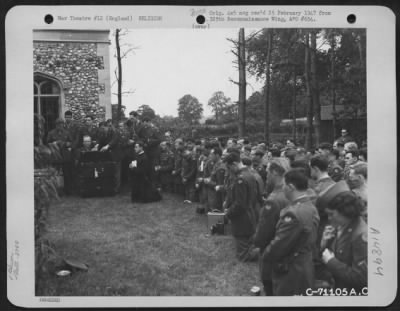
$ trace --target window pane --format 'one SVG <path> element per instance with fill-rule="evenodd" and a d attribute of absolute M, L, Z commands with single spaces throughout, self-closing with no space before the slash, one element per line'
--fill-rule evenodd
<path fill-rule="evenodd" d="M 34 82 L 34 94 L 38 94 L 38 89 L 36 84 Z"/>
<path fill-rule="evenodd" d="M 55 121 L 59 116 L 59 97 L 41 97 L 41 115 L 44 117 L 45 121 L 45 137 L 47 137 L 47 133 L 51 130 L 55 128 Z"/>
<path fill-rule="evenodd" d="M 36 96 L 34 96 L 34 112 L 35 114 L 38 113 L 38 97 Z"/>
<path fill-rule="evenodd" d="M 49 81 L 47 81 L 42 84 L 40 88 L 41 94 L 59 94 L 60 92 L 58 85 L 56 83 Z"/>

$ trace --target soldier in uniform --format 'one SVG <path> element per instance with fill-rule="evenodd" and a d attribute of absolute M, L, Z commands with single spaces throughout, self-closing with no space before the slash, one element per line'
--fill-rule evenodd
<path fill-rule="evenodd" d="M 244 166 L 241 161 L 239 153 L 231 153 L 223 160 L 228 170 L 229 170 L 235 175 L 235 179 L 229 191 L 231 192 L 228 196 L 227 204 L 225 209 L 226 217 L 230 220 L 231 224 L 232 234 L 235 240 L 236 248 L 236 256 L 239 260 L 244 262 L 251 261 L 257 261 L 260 249 L 254 248 L 252 239 L 256 226 L 256 218 L 254 210 L 254 204 L 255 206 L 257 185 L 255 179 L 248 167 Z"/>
<path fill-rule="evenodd" d="M 196 182 L 195 186 L 199 193 L 200 204 L 204 206 L 205 205 L 207 204 L 207 191 L 205 186 L 203 183 L 206 161 L 207 161 L 209 156 L 210 150 L 209 144 L 202 146 L 202 152 L 197 161 L 197 165 Z"/>
<path fill-rule="evenodd" d="M 308 180 L 303 171 L 299 169 L 293 169 L 285 174 L 285 180 L 284 191 L 286 198 L 290 201 L 290 205 L 281 211 L 279 222 L 277 223 L 275 236 L 272 240 L 266 247 L 263 253 L 263 261 L 272 265 L 272 273 L 273 295 L 277 296 L 304 295 L 309 288 L 313 288 L 314 282 L 313 252 L 315 248 L 316 237 L 319 220 L 318 212 L 307 194 Z"/>
<path fill-rule="evenodd" d="M 222 151 L 220 147 L 214 147 L 211 151 L 210 155 L 212 160 L 215 164 L 214 163 L 213 169 L 210 176 L 210 180 L 208 183 L 208 187 L 210 188 L 210 192 L 215 190 L 215 200 L 211 204 L 211 210 L 215 210 L 223 211 L 223 204 L 225 195 L 224 190 L 224 181 L 226 168 L 224 163 L 221 161 Z"/>
<path fill-rule="evenodd" d="M 281 159 L 275 159 L 269 163 L 268 167 L 267 182 L 273 190 L 272 191 L 265 200 L 261 209 L 260 212 L 259 220 L 254 238 L 254 243 L 256 247 L 260 248 L 260 254 L 262 254 L 267 246 L 275 236 L 275 229 L 280 217 L 280 212 L 290 204 L 283 192 L 284 179 L 284 175 L 289 169 L 289 164 L 285 161 L 281 161 Z M 272 277 L 272 267 L 268 262 L 264 262 L 262 256 L 260 256 L 259 264 L 261 279 L 264 287 L 264 291 L 267 296 L 273 296 Z"/>
<path fill-rule="evenodd" d="M 172 176 L 171 174 L 174 167 L 174 159 L 172 151 L 169 149 L 166 141 L 160 143 L 160 153 L 158 161 L 158 165 L 155 168 L 159 185 L 163 191 L 172 191 Z"/>
<path fill-rule="evenodd" d="M 116 130 L 118 132 L 119 140 L 118 144 L 122 154 L 121 157 L 121 186 L 128 182 L 129 171 L 128 168 L 130 159 L 134 156 L 134 141 L 131 136 L 131 134 L 127 125 L 127 124 L 122 121 L 120 121 Z"/>
<path fill-rule="evenodd" d="M 361 212 L 363 207 L 360 199 L 352 191 L 346 191 L 338 194 L 330 201 L 326 210 L 330 222 L 332 226 L 325 228 L 321 243 L 322 259 L 325 264 L 327 269 L 333 276 L 335 283 L 335 288 L 339 288 L 343 291 L 346 290 L 349 294 L 354 291 L 358 294 L 362 293 L 363 288 L 367 287 L 368 275 L 368 262 L 367 257 L 368 253 L 367 240 L 367 225 L 361 217 Z"/>
<path fill-rule="evenodd" d="M 256 180 L 256 186 L 257 184 L 256 193 L 256 199 L 254 207 L 254 210 L 256 218 L 256 223 L 258 223 L 259 219 L 260 210 L 263 203 L 264 185 L 264 183 L 261 177 L 257 171 L 252 167 L 252 162 L 251 158 L 247 157 L 242 157 L 241 160 L 243 164 L 244 165 L 249 168 L 249 170 L 253 175 Z"/>
<path fill-rule="evenodd" d="M 210 185 L 211 179 L 211 175 L 214 169 L 215 163 L 214 159 L 210 151 L 210 154 L 205 164 L 204 172 L 203 177 L 203 185 L 205 189 L 206 193 L 206 197 L 205 212 L 211 211 L 213 207 L 216 203 L 215 204 L 216 198 L 216 193 L 215 188 Z"/>
<path fill-rule="evenodd" d="M 94 116 L 92 115 L 86 115 L 85 119 L 85 123 L 84 125 L 80 127 L 78 136 L 79 138 L 79 143 L 77 147 L 81 147 L 82 145 L 83 140 L 83 136 L 88 135 L 92 138 L 92 142 L 95 146 L 97 145 L 97 141 L 99 134 L 99 129 L 94 123 Z"/>
<path fill-rule="evenodd" d="M 264 154 L 262 151 L 258 150 L 256 150 L 252 159 L 252 164 L 253 168 L 261 177 L 264 184 L 266 183 L 267 174 L 266 170 L 266 166 L 264 165 L 262 160 L 264 156 Z"/>
<path fill-rule="evenodd" d="M 119 194 L 121 182 L 121 162 L 123 155 L 122 150 L 122 146 L 120 140 L 119 132 L 112 126 L 108 126 L 107 122 L 101 122 L 101 130 L 97 140 L 97 149 L 102 152 L 106 152 L 111 151 L 112 160 L 116 163 L 116 167 L 114 175 L 114 186 L 115 184 L 114 192 Z"/>
<path fill-rule="evenodd" d="M 179 138 L 175 140 L 174 161 L 174 168 L 172 172 L 174 188 L 174 192 L 177 194 L 183 195 L 184 191 L 181 176 L 182 167 L 183 151 L 183 140 Z"/>
<path fill-rule="evenodd" d="M 327 172 L 328 170 L 328 175 L 336 182 L 337 182 L 343 179 L 343 175 L 344 161 L 340 160 L 339 159 L 339 152 L 337 149 L 333 149 L 331 153 L 329 154 L 328 159 L 329 162 Z"/>
<path fill-rule="evenodd" d="M 193 154 L 193 150 L 187 149 L 183 152 L 182 166 L 181 175 L 182 181 L 184 188 L 184 202 L 190 204 L 194 201 L 195 189 L 195 180 L 196 176 L 197 164 L 195 157 Z"/>

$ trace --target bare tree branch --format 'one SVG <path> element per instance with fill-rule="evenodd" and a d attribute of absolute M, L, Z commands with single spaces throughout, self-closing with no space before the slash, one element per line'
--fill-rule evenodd
<path fill-rule="evenodd" d="M 254 38 L 257 34 L 263 31 L 263 29 L 259 29 L 261 30 L 256 31 L 248 36 L 247 40 L 246 38 L 245 41 L 247 42 Z"/>
<path fill-rule="evenodd" d="M 225 39 L 227 40 L 235 45 L 235 47 L 238 47 L 239 45 L 239 43 L 233 39 L 227 38 Z"/>
<path fill-rule="evenodd" d="M 229 80 L 230 82 L 235 84 L 238 85 L 239 85 L 239 82 L 235 81 L 231 78 L 229 78 Z"/>

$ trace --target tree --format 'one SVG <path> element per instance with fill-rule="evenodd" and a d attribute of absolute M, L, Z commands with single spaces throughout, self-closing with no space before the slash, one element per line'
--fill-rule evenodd
<path fill-rule="evenodd" d="M 230 98 L 226 97 L 222 91 L 218 91 L 213 94 L 211 98 L 209 99 L 208 104 L 212 109 L 215 114 L 215 118 L 217 123 L 224 112 L 224 111 L 227 106 L 228 102 L 230 102 Z"/>
<path fill-rule="evenodd" d="M 245 37 L 244 28 L 240 28 L 239 32 L 238 53 L 239 78 L 239 99 L 238 103 L 239 105 L 239 136 L 244 138 L 245 134 L 245 130 L 246 102 L 246 58 L 245 41 Z"/>
<path fill-rule="evenodd" d="M 320 142 L 320 131 L 321 115 L 320 94 L 317 75 L 317 58 L 316 31 L 312 30 L 310 37 L 311 41 L 310 45 L 311 49 L 310 48 L 311 56 L 310 54 L 311 77 L 311 86 L 313 103 L 314 115 L 314 125 L 315 141 L 315 145 L 318 146 Z"/>
<path fill-rule="evenodd" d="M 123 92 L 123 71 L 122 60 L 127 57 L 128 54 L 132 52 L 135 48 L 128 44 L 121 44 L 121 37 L 125 36 L 128 32 L 127 30 L 117 29 L 116 28 L 115 33 L 116 54 L 114 55 L 117 59 L 117 68 L 114 72 L 117 84 L 117 93 L 112 93 L 117 96 L 117 110 L 115 116 L 118 123 L 122 116 L 122 96 L 125 94 L 130 94 L 134 92 L 131 90 Z M 123 52 L 121 48 L 127 46 L 127 49 Z"/>
<path fill-rule="evenodd" d="M 238 128 L 240 137 L 244 137 L 245 133 L 245 129 L 246 109 L 246 85 L 247 87 L 246 78 L 246 62 L 247 64 L 246 55 L 246 42 L 244 28 L 240 28 L 237 41 L 233 39 L 226 39 L 234 44 L 234 48 L 230 51 L 238 58 L 233 63 L 237 66 L 239 74 L 239 80 L 238 82 L 231 79 L 229 80 L 234 84 L 238 85 L 239 89 L 238 102 Z"/>
<path fill-rule="evenodd" d="M 141 118 L 150 118 L 148 119 L 153 120 L 156 116 L 155 112 L 150 106 L 146 105 L 142 105 L 138 107 L 137 111 Z"/>
<path fill-rule="evenodd" d="M 307 130 L 306 135 L 305 148 L 310 151 L 312 143 L 313 120 L 313 103 L 311 94 L 310 71 L 310 57 L 309 34 L 308 30 L 305 34 L 305 60 L 304 73 L 306 89 L 307 114 L 307 124 L 306 128 Z"/>
<path fill-rule="evenodd" d="M 270 139 L 270 134 L 271 126 L 270 121 L 271 115 L 270 92 L 270 72 L 272 51 L 273 39 L 273 31 L 271 28 L 268 32 L 268 42 L 266 62 L 265 71 L 266 78 L 265 82 L 264 91 L 265 95 L 264 118 L 265 123 L 264 128 L 264 140 L 269 143 Z"/>
<path fill-rule="evenodd" d="M 184 121 L 189 125 L 192 126 L 190 125 L 198 124 L 202 116 L 203 110 L 202 104 L 200 103 L 199 102 L 197 98 L 189 94 L 187 94 L 178 100 L 178 115 L 180 119 Z"/>

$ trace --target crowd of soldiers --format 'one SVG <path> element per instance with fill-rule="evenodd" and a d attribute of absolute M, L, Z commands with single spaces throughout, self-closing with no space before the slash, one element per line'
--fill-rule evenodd
<path fill-rule="evenodd" d="M 91 124 L 92 119 L 89 115 L 83 128 L 74 127 L 68 111 L 65 116 L 65 122 L 53 131 L 63 128 L 70 138 L 69 149 L 77 151 L 71 162 L 78 161 L 78 154 L 83 150 L 111 151 L 121 170 L 115 176 L 119 181 L 130 180 L 132 202 L 149 202 L 162 199 L 160 194 L 170 192 L 180 196 L 185 204 L 193 204 L 197 213 L 204 214 L 210 211 L 219 211 L 225 213 L 225 222 L 229 223 L 236 247 L 236 257 L 243 262 L 258 261 L 265 295 L 272 296 L 336 294 L 341 295 L 367 295 L 367 150 L 365 146 L 358 146 L 344 128 L 341 136 L 333 143 L 321 143 L 316 150 L 308 151 L 292 142 L 268 144 L 241 139 L 230 138 L 225 142 L 218 138 L 195 140 L 191 139 L 173 138 L 170 132 L 161 135 L 155 126 L 147 119 L 139 121 L 138 114 L 132 111 L 127 122 L 121 122 L 116 129 L 110 123 L 104 122 L 97 128 Z M 50 131 L 48 142 L 61 138 Z M 74 163 L 69 163 L 66 168 L 70 170 Z M 68 180 L 64 184 L 68 189 Z"/>

